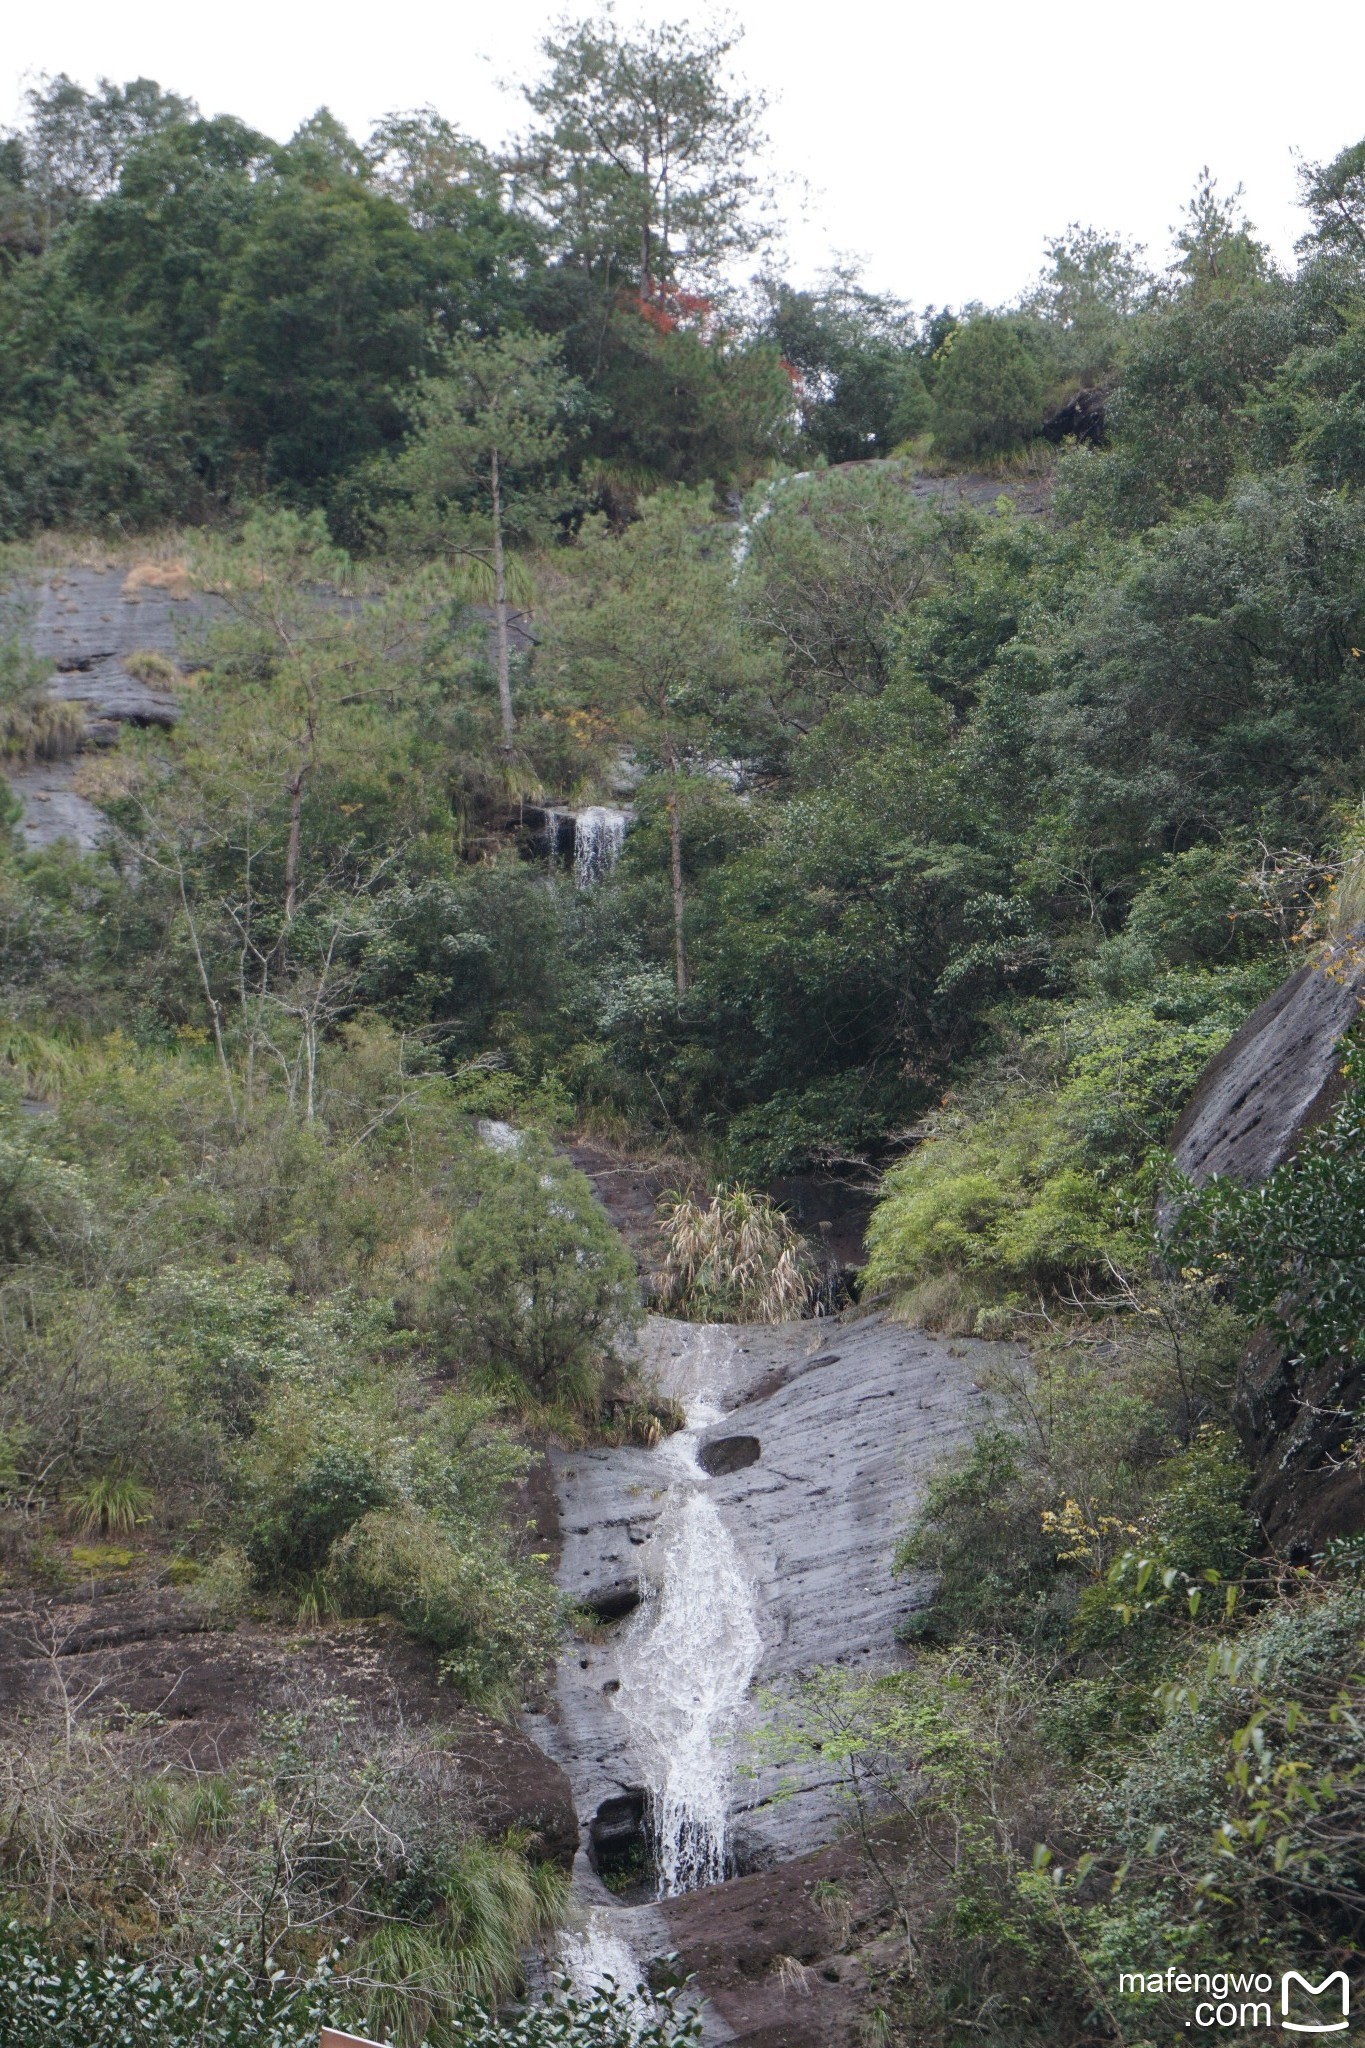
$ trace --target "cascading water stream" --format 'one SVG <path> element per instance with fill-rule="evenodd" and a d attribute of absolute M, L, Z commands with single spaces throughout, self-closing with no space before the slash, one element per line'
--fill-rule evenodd
<path fill-rule="evenodd" d="M 657 2011 L 642 1981 L 639 1963 L 627 1940 L 613 1928 L 605 1912 L 595 1909 L 581 1929 L 570 1931 L 561 1938 L 559 1949 L 560 1963 L 576 1994 L 588 1999 L 599 1989 L 611 1986 L 628 2002 L 634 2016 L 646 2023 Z"/>
<path fill-rule="evenodd" d="M 627 813 L 604 806 L 588 806 L 575 815 L 574 872 L 576 886 L 581 889 L 590 887 L 610 874 L 615 865 L 623 843 L 628 821 Z"/>
<path fill-rule="evenodd" d="M 689 1404 L 685 1428 L 657 1453 L 673 1485 L 659 1528 L 658 1590 L 642 1606 L 619 1658 L 620 1687 L 613 1704 L 631 1725 L 634 1742 L 650 1772 L 659 1897 L 671 1896 L 726 1878 L 731 1765 L 726 1738 L 745 1696 L 763 1649 L 747 1578 L 696 1457 L 699 1439 L 723 1412 L 701 1393 Z M 707 1354 L 705 1339 L 699 1331 L 701 1361 Z"/>

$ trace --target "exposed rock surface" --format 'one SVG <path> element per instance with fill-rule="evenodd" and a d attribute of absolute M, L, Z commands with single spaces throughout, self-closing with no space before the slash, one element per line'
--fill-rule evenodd
<path fill-rule="evenodd" d="M 858 2039 L 859 2008 L 868 1983 L 867 1958 L 854 1952 L 821 1907 L 819 1887 L 836 1887 L 853 1910 L 855 1929 L 867 1873 L 859 1846 L 846 1837 L 776 1868 L 667 1901 L 659 1908 L 683 1969 L 705 1985 L 709 2004 L 743 2048 L 824 2048 Z"/>
<path fill-rule="evenodd" d="M 892 1667 L 902 1655 L 897 1631 L 930 1596 L 925 1576 L 893 1577 L 891 1555 L 931 1471 L 944 1453 L 969 1442 L 985 1415 L 980 1375 L 1004 1348 L 966 1339 L 949 1344 L 871 1313 L 836 1320 L 728 1328 L 650 1319 L 644 1357 L 663 1390 L 686 1405 L 703 1396 L 724 1413 L 701 1446 L 742 1445 L 745 1453 L 704 1483 L 751 1586 L 763 1650 L 739 1724 L 731 1842 L 744 1877 L 676 1899 L 630 1908 L 608 1900 L 588 1865 L 619 1867 L 645 1833 L 650 1763 L 637 1748 L 623 1676 L 634 1632 L 650 1625 L 668 1504 L 668 1465 L 661 1452 L 629 1447 L 551 1453 L 562 1531 L 559 1582 L 575 1600 L 622 1579 L 640 1579 L 648 1590 L 641 1607 L 561 1658 L 555 1708 L 524 1723 L 570 1778 L 586 1845 L 577 1880 L 584 1899 L 599 1898 L 640 1959 L 659 1953 L 661 1916 L 707 1995 L 710 2039 L 737 2038 L 761 2048 L 842 2039 L 852 1993 L 828 1980 L 783 1985 L 776 1957 L 822 1955 L 836 1945 L 808 1895 L 819 1872 L 793 1861 L 826 1851 L 842 1834 L 846 1812 L 827 1773 L 793 1774 L 748 1754 L 743 1739 L 767 1717 L 760 1693 L 816 1665 L 842 1663 L 871 1671 Z M 766 1913 L 772 1939 L 754 1943 L 741 1922 Z"/>
<path fill-rule="evenodd" d="M 1171 1137 L 1174 1164 L 1198 1185 L 1215 1174 L 1256 1185 L 1292 1156 L 1306 1133 L 1328 1116 L 1342 1094 L 1341 1043 L 1359 1014 L 1365 987 L 1365 946 L 1360 928 L 1293 975 L 1257 1010 L 1204 1072 Z M 1342 1465 L 1335 1454 L 1351 1413 L 1365 1395 L 1365 1380 L 1358 1372 L 1343 1382 L 1336 1369 L 1305 1372 L 1264 1332 L 1254 1342 L 1242 1364 L 1237 1401 L 1238 1424 L 1258 1474 L 1251 1502 L 1273 1540 L 1289 1550 L 1313 1551 L 1331 1536 L 1350 1534 L 1365 1524 L 1365 1494 L 1358 1471 Z M 1169 1226 L 1172 1206 L 1164 1203 L 1160 1220 Z"/>
<path fill-rule="evenodd" d="M 73 842 L 81 851 L 91 851 L 104 838 L 107 826 L 101 813 L 75 788 L 76 770 L 72 760 L 36 762 L 28 767 L 9 770 L 7 779 L 11 790 L 24 807 L 16 828 L 26 851 L 41 851 L 64 839 Z"/>
<path fill-rule="evenodd" d="M 174 1591 L 149 1591 L 79 1600 L 24 1601 L 13 1597 L 0 1604 L 0 1706 L 21 1711 L 56 1697 L 57 1673 L 83 1715 L 114 1725 L 154 1715 L 165 1761 L 211 1772 L 229 1765 L 261 1740 L 263 1718 L 309 1699 L 345 1699 L 377 1724 L 440 1732 L 432 1754 L 448 1781 L 452 1804 L 490 1835 L 525 1829 L 555 1861 L 570 1864 L 578 1846 L 578 1825 L 567 1779 L 527 1737 L 469 1708 L 436 1679 L 433 1658 L 394 1624 L 364 1622 L 290 1633 L 247 1622 L 228 1628 L 210 1626 L 193 1603 Z"/>
<path fill-rule="evenodd" d="M 39 659 L 51 663 L 55 672 L 48 691 L 55 697 L 86 703 L 96 718 L 171 726 L 181 713 L 174 689 L 137 678 L 123 664 L 136 653 L 156 653 L 177 667 L 188 666 L 184 645 L 189 632 L 224 613 L 221 602 L 191 590 L 183 571 L 172 565 L 145 564 L 130 568 L 71 567 L 28 582 L 23 593 L 30 611 L 25 633 Z"/>
<path fill-rule="evenodd" d="M 53 699 L 83 704 L 87 712 L 86 746 L 115 744 L 121 724 L 173 726 L 181 713 L 178 697 L 163 679 L 150 683 L 125 665 L 134 655 L 152 653 L 177 668 L 184 668 L 186 634 L 222 612 L 222 606 L 201 593 L 192 593 L 182 568 L 148 562 L 130 568 L 77 565 L 22 579 L 16 591 L 22 633 L 39 660 L 54 670 L 45 688 Z M 7 779 L 24 806 L 18 832 L 28 850 L 40 850 L 66 838 L 85 851 L 96 847 L 106 835 L 106 822 L 96 807 L 74 787 L 75 773 L 71 760 L 58 760 L 11 771 Z"/>
<path fill-rule="evenodd" d="M 1321 961 L 1302 967 L 1259 1007 L 1205 1070 L 1170 1139 L 1174 1164 L 1197 1183 L 1219 1173 L 1250 1184 L 1259 1182 L 1292 1154 L 1304 1132 L 1327 1116 L 1341 1093 L 1338 1051 L 1341 1039 L 1357 1017 L 1365 984 L 1365 949 L 1357 937 L 1332 948 Z"/>

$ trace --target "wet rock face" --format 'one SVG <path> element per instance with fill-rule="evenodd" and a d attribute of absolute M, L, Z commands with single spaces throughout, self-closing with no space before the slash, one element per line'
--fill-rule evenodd
<path fill-rule="evenodd" d="M 1258 1009 L 1205 1071 L 1171 1138 L 1173 1164 L 1198 1185 L 1216 1174 L 1256 1185 L 1293 1155 L 1306 1134 L 1328 1116 L 1343 1093 L 1340 1043 L 1358 1016 L 1365 989 L 1365 932 L 1358 928 L 1318 961 L 1297 971 Z M 1251 1503 L 1272 1539 L 1285 1550 L 1310 1554 L 1331 1536 L 1353 1533 L 1365 1523 L 1365 1496 L 1358 1474 L 1343 1466 L 1337 1453 L 1343 1432 L 1365 1391 L 1360 1374 L 1344 1385 L 1335 1369 L 1306 1373 L 1263 1331 L 1242 1361 L 1236 1408 L 1239 1431 L 1258 1472 Z M 1173 1219 L 1169 1200 L 1158 1211 L 1163 1228 Z"/>
<path fill-rule="evenodd" d="M 893 1576 L 891 1556 L 931 1472 L 945 1453 L 966 1445 L 986 1418 L 979 1376 L 998 1348 L 967 1339 L 951 1344 L 873 1314 L 834 1323 L 704 1330 L 654 1317 L 645 1335 L 645 1362 L 663 1389 L 685 1404 L 704 1393 L 725 1413 L 699 1445 L 698 1465 L 721 1445 L 744 1444 L 746 1460 L 701 1482 L 723 1521 L 751 1589 L 763 1649 L 753 1683 L 761 1690 L 818 1665 L 841 1663 L 870 1672 L 899 1662 L 903 1622 L 931 1597 L 928 1575 Z M 602 1804 L 627 1795 L 647 1777 L 629 1714 L 629 1665 L 634 1634 L 655 1612 L 669 1528 L 667 1451 L 626 1446 L 550 1452 L 564 1529 L 559 1584 L 575 1602 L 629 1574 L 646 1587 L 642 1609 L 558 1664 L 556 1714 L 527 1716 L 526 1727 L 569 1775 L 586 1837 Z M 730 1848 L 738 1869 L 761 1872 L 830 1841 L 846 1825 L 845 1807 L 817 1773 L 788 1792 L 793 1772 L 752 1762 L 744 1736 L 767 1712 L 753 1697 L 740 1715 Z"/>

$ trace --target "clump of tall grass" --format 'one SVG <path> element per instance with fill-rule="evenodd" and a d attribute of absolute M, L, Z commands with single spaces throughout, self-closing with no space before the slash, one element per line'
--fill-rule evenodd
<path fill-rule="evenodd" d="M 67 1507 L 72 1526 L 81 1533 L 130 1533 L 139 1523 L 148 1519 L 156 1500 L 152 1490 L 132 1476 L 120 1471 L 109 1471 L 87 1478 L 69 1497 Z"/>
<path fill-rule="evenodd" d="M 367 2021 L 380 2037 L 401 2044 L 462 2039 L 459 2010 L 469 1998 L 493 2006 L 522 1986 L 524 1953 L 560 1925 L 567 1899 L 568 1881 L 557 1867 L 527 1860 L 525 1839 L 514 1836 L 503 1842 L 466 1841 L 434 1883 L 433 1915 L 421 1923 L 389 1918 L 353 1949 L 346 1961 L 350 1987 L 367 1999 Z"/>
<path fill-rule="evenodd" d="M 786 1216 L 770 1199 L 736 1184 L 716 1190 L 708 1204 L 677 1190 L 664 1197 L 661 1206 L 665 1257 L 659 1284 L 660 1305 L 696 1320 L 774 1323 L 800 1316 L 810 1301 L 811 1282 L 801 1239 Z"/>
<path fill-rule="evenodd" d="M 85 708 L 78 703 L 27 694 L 18 700 L 0 704 L 0 758 L 13 765 L 30 766 L 37 760 L 56 760 L 68 757 L 79 750 L 86 727 Z"/>
<path fill-rule="evenodd" d="M 46 671 L 5 628 L 8 622 L 4 611 L 0 609 L 0 759 L 12 765 L 27 766 L 39 759 L 52 760 L 62 758 L 79 750 L 87 722 L 82 704 L 50 698 L 45 690 Z"/>

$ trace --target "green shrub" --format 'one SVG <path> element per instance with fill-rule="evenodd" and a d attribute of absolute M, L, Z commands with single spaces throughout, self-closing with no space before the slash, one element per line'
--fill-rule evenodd
<path fill-rule="evenodd" d="M 1207 1062 L 1228 1038 L 1255 990 L 1241 974 L 1169 976 L 1142 998 L 1107 1006 L 1092 1000 L 1075 1006 L 1056 1024 L 1031 1036 L 978 1076 L 971 1090 L 927 1121 L 920 1144 L 887 1173 L 869 1231 L 866 1283 L 902 1294 L 942 1275 L 960 1275 L 976 1303 L 1059 1286 L 1071 1276 L 1107 1273 L 1110 1262 L 1139 1271 L 1148 1254 L 1150 1202 L 1165 1166 L 1164 1139 Z"/>
<path fill-rule="evenodd" d="M 552 1581 L 536 1562 L 517 1560 L 498 1546 L 494 1532 L 473 1527 L 457 1532 L 412 1507 L 376 1510 L 357 1520 L 332 1553 L 332 1579 L 352 1610 L 393 1612 L 418 1639 L 430 1643 L 439 1655 L 441 1672 L 472 1702 L 498 1712 L 518 1705 L 523 1684 L 550 1660 L 559 1639 L 559 1600 Z"/>
<path fill-rule="evenodd" d="M 5 2048 L 144 2048 L 314 2048 L 323 2024 L 350 2030 L 369 2021 L 356 2002 L 366 1995 L 335 1979 L 326 1960 L 305 1983 L 258 1983 L 241 1952 L 223 1950 L 189 1965 L 160 1965 L 129 1951 L 100 1962 L 59 1957 L 41 1937 L 13 1923 L 0 1931 L 0 1998 L 3 2002 Z M 430 2033 L 432 2048 L 580 2048 L 686 2048 L 699 2040 L 700 2021 L 677 2015 L 674 1995 L 660 1994 L 655 2017 L 646 2019 L 625 1991 L 600 1990 L 588 1996 L 552 1992 L 522 2014 L 496 2017 L 476 2003 L 463 2005 L 453 2025 L 446 2020 Z M 427 1971 L 418 1976 L 415 2001 L 403 1996 L 409 1963 L 421 1964 L 418 1951 L 405 1961 L 394 1942 L 388 1955 L 378 1937 L 363 1950 L 382 1986 L 372 1994 L 377 2014 L 393 2013 L 397 2039 L 412 2041 L 407 2022 L 429 2002 Z M 394 1992 L 384 1988 L 386 1967 Z"/>
<path fill-rule="evenodd" d="M 84 1236 L 98 1232 L 99 1225 L 87 1176 L 81 1169 L 53 1158 L 40 1143 L 0 1135 L 0 1262 L 14 1263 L 26 1257 L 57 1254 Z"/>
<path fill-rule="evenodd" d="M 1130 1305 L 1037 1346 L 1031 1355 L 998 1371 L 996 1419 L 963 1455 L 947 1461 L 931 1479 L 915 1520 L 896 1555 L 897 1569 L 928 1570 L 937 1576 L 935 1601 L 915 1619 L 913 1632 L 938 1639 L 986 1630 L 1021 1637 L 1045 1649 L 1096 1649 L 1120 1665 L 1137 1651 L 1123 1610 L 1171 1609 L 1157 1620 L 1186 1616 L 1185 1580 L 1202 1585 L 1211 1570 L 1220 1583 L 1207 1592 L 1203 1623 L 1223 1613 L 1223 1580 L 1241 1580 L 1260 1538 L 1244 1504 L 1250 1475 L 1232 1440 L 1211 1423 L 1192 1426 L 1192 1417 L 1225 1400 L 1228 1370 L 1245 1338 L 1240 1326 L 1205 1295 L 1132 1296 Z M 1136 1563 L 1146 1558 L 1152 1583 L 1146 1601 L 1135 1594 Z M 1168 1599 L 1159 1574 L 1169 1568 L 1182 1582 Z"/>
<path fill-rule="evenodd" d="M 459 1203 L 427 1306 L 430 1323 L 440 1348 L 484 1383 L 538 1400 L 591 1408 L 603 1393 L 617 1347 L 639 1318 L 634 1264 L 584 1176 L 532 1135 L 524 1134 L 515 1152 L 481 1148 L 460 1164 Z"/>
<path fill-rule="evenodd" d="M 130 1532 L 138 1523 L 148 1519 L 155 1497 L 151 1489 L 127 1473 L 114 1471 L 95 1475 L 74 1490 L 68 1500 L 68 1510 L 73 1526 L 82 1533 Z"/>
<path fill-rule="evenodd" d="M 1365 1764 L 1360 1731 L 1360 1659 L 1365 1640 L 1365 1595 L 1358 1589 L 1304 1589 L 1300 1598 L 1275 1606 L 1239 1637 L 1186 1664 L 1163 1691 L 1161 1720 L 1111 1784 L 1095 1795 L 1081 1826 L 1096 1853 L 1123 1862 L 1123 1881 L 1087 1906 L 1078 1899 L 1068 1912 L 1091 1967 L 1100 1973 L 1135 1954 L 1150 1955 L 1153 1971 L 1172 1958 L 1182 1968 L 1256 1955 L 1259 1967 L 1331 1969 L 1359 1952 L 1358 1860 Z M 1157 2000 L 1143 2014 L 1144 2035 L 1179 2025 L 1187 2015 Z M 1133 1949 L 1134 1926 L 1145 1920 L 1153 1929 L 1149 1947 Z"/>
<path fill-rule="evenodd" d="M 1339 1380 L 1358 1369 L 1365 1313 L 1365 1090 L 1358 1089 L 1343 1101 L 1329 1122 L 1262 1183 L 1249 1187 L 1216 1175 L 1201 1189 L 1177 1189 L 1183 1204 L 1172 1242 L 1175 1252 L 1230 1286 L 1240 1309 L 1252 1323 L 1266 1323 L 1309 1367 L 1325 1367 Z M 1332 1397 L 1320 1390 L 1320 1403 Z"/>
<path fill-rule="evenodd" d="M 954 330 L 947 342 L 934 387 L 934 449 L 956 459 L 1000 456 L 1018 448 L 1042 426 L 1043 381 L 1033 356 L 1015 328 L 1005 320 L 981 314 Z"/>
<path fill-rule="evenodd" d="M 1129 1665 L 1152 1660 L 1164 1630 L 1174 1627 L 1221 1625 L 1247 1589 L 1248 1563 L 1260 1545 L 1260 1529 L 1245 1505 L 1252 1474 L 1232 1439 L 1206 1423 L 1183 1449 L 1155 1469 L 1139 1521 L 1122 1532 L 1133 1540 L 1101 1579 L 1083 1590 L 1071 1644 L 1081 1652 L 1101 1650 L 1113 1661 Z"/>
<path fill-rule="evenodd" d="M 286 1477 L 279 1490 L 259 1501 L 243 1544 L 259 1586 L 288 1585 L 323 1570 L 335 1541 L 388 1499 L 388 1489 L 371 1453 L 351 1441 L 324 1443 L 305 1463 Z"/>
<path fill-rule="evenodd" d="M 556 1867 L 528 1862 L 516 1837 L 500 1843 L 464 1842 L 408 1886 L 410 1898 L 420 1889 L 426 1913 L 421 1921 L 388 1920 L 345 1956 L 349 1976 L 375 1987 L 367 1993 L 366 2027 L 380 2038 L 413 2043 L 445 2035 L 453 2017 L 474 1999 L 496 2006 L 524 1985 L 524 1956 L 554 1933 L 563 1916 L 568 1886 L 564 1874 Z"/>
<path fill-rule="evenodd" d="M 42 1938 L 14 1923 L 0 1930 L 0 1993 L 6 2048 L 120 2048 L 135 2040 L 141 2048 L 315 2048 L 319 2028 L 333 2019 L 334 2001 L 324 1973 L 305 1986 L 270 1985 L 262 1991 L 241 1954 L 225 1950 L 187 1966 L 159 1967 L 130 1954 L 93 1962 L 85 1956 L 67 1960 L 50 1951 Z"/>

